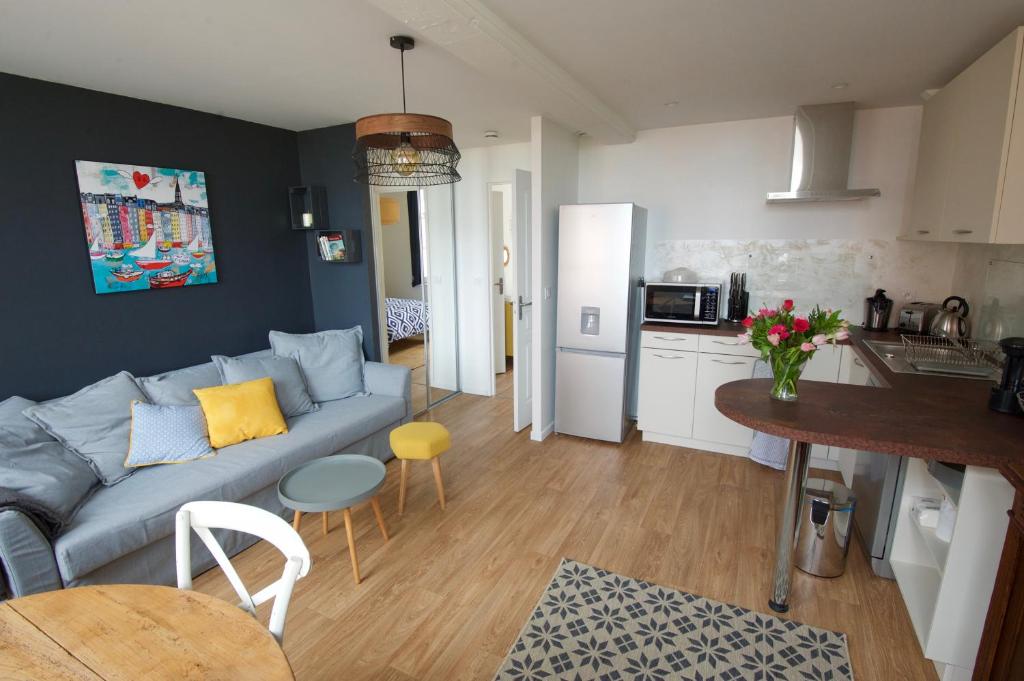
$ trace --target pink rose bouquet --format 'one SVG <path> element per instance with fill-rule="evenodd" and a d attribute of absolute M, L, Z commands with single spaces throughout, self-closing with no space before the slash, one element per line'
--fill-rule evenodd
<path fill-rule="evenodd" d="M 820 347 L 845 340 L 849 337 L 848 322 L 840 317 L 840 311 L 824 310 L 816 306 L 806 317 L 795 314 L 793 300 L 786 299 L 778 309 L 762 307 L 756 316 L 749 316 L 741 323 L 748 330 L 739 336 L 741 342 L 749 342 L 761 352 L 762 358 L 770 364 L 774 375 L 772 397 L 783 400 L 793 400 L 797 398 L 796 384 L 807 362 Z"/>

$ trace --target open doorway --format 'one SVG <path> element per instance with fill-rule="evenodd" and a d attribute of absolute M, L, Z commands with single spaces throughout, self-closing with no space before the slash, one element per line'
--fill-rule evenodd
<path fill-rule="evenodd" d="M 455 299 L 454 224 L 450 187 L 427 189 L 375 188 L 371 195 L 374 242 L 380 246 L 375 249 L 379 329 L 382 361 L 407 366 L 411 371 L 413 413 L 419 413 L 457 393 L 459 388 Z"/>

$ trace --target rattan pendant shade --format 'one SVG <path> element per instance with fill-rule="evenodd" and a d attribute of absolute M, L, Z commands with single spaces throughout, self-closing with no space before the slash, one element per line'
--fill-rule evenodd
<path fill-rule="evenodd" d="M 413 39 L 405 36 L 393 36 L 390 40 L 391 46 L 402 51 L 402 79 L 403 113 L 378 114 L 361 118 L 356 122 L 356 144 L 352 154 L 355 165 L 355 181 L 376 186 L 428 186 L 454 183 L 462 179 L 456 169 L 461 155 L 453 141 L 452 125 L 441 117 L 405 112 L 404 51 L 414 47 Z"/>

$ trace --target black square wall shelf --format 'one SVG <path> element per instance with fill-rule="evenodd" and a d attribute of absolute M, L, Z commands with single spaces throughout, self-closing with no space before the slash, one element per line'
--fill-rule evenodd
<path fill-rule="evenodd" d="M 311 230 L 326 229 L 328 223 L 326 189 L 321 186 L 298 186 L 289 188 L 289 198 L 291 229 L 296 230 L 307 231 Z"/>

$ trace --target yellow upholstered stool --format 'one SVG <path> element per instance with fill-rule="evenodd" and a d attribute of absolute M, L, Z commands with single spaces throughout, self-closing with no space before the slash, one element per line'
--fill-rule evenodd
<path fill-rule="evenodd" d="M 451 444 L 450 435 L 446 428 L 440 424 L 432 422 L 411 422 L 397 428 L 390 433 L 390 443 L 395 456 L 402 460 L 399 499 L 399 515 L 404 512 L 407 482 L 407 469 L 409 460 L 431 460 L 435 482 L 440 505 L 443 511 L 446 504 L 438 456 L 449 449 Z"/>

